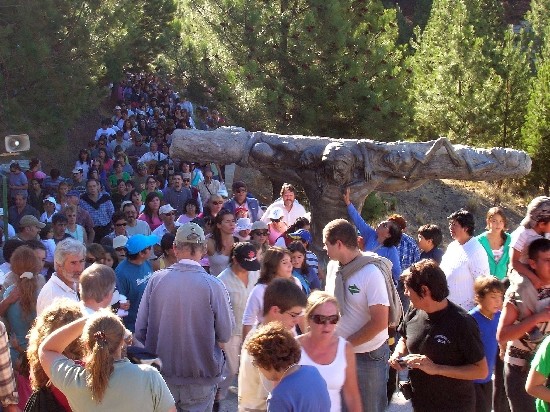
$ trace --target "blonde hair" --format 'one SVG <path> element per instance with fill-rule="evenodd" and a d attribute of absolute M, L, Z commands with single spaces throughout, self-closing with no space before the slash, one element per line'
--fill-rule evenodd
<path fill-rule="evenodd" d="M 316 290 L 309 295 L 307 300 L 307 304 L 305 312 L 306 319 L 309 319 L 310 315 L 314 312 L 315 309 L 322 305 L 326 303 L 332 303 L 336 306 L 338 313 L 340 310 L 337 299 L 333 296 L 324 291 Z"/>
<path fill-rule="evenodd" d="M 28 335 L 28 342 L 27 354 L 30 370 L 30 383 L 34 392 L 51 384 L 48 377 L 44 371 L 40 362 L 38 352 L 39 347 L 46 337 L 59 328 L 76 320 L 83 316 L 79 304 L 66 298 L 57 299 L 42 312 L 36 319 Z M 82 348 L 80 340 L 75 340 L 65 349 L 64 353 L 68 358 L 75 359 L 82 359 Z"/>
<path fill-rule="evenodd" d="M 119 350 L 123 340 L 125 329 L 119 318 L 107 310 L 101 310 L 88 320 L 85 325 L 82 337 L 87 352 L 85 368 L 87 372 L 86 381 L 88 389 L 92 392 L 92 397 L 97 403 L 101 402 L 108 387 L 110 377 L 114 369 L 114 354 Z"/>
<path fill-rule="evenodd" d="M 33 249 L 27 246 L 19 246 L 14 252 L 10 259 L 11 269 L 16 276 L 16 284 L 20 294 L 19 303 L 24 316 L 27 320 L 31 320 L 35 316 L 37 296 L 37 277 L 42 266 L 41 262 L 36 255 Z M 32 273 L 32 278 L 21 277 L 21 275 L 26 272 Z"/>

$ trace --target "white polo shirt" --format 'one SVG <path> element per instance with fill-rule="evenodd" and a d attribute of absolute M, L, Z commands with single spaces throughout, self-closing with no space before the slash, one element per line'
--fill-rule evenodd
<path fill-rule="evenodd" d="M 80 301 L 75 290 L 68 286 L 57 276 L 56 272 L 54 272 L 51 277 L 46 283 L 38 295 L 36 309 L 39 316 L 43 310 L 57 299 L 62 298 L 67 298 L 76 302 Z"/>

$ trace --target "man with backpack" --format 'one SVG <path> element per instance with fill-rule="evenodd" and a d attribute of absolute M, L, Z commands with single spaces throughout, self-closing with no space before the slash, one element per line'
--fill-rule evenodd
<path fill-rule="evenodd" d="M 386 384 L 388 377 L 388 367 L 389 349 L 387 341 L 390 318 L 398 318 L 401 314 L 400 302 L 391 279 L 391 264 L 387 260 L 369 252 L 361 252 L 358 246 L 357 232 L 353 225 L 344 219 L 337 219 L 328 223 L 323 230 L 323 240 L 328 256 L 331 260 L 327 266 L 326 291 L 336 297 L 340 306 L 342 316 L 337 327 L 337 333 L 346 339 L 353 345 L 356 356 L 358 379 L 364 410 L 371 412 L 383 412 L 387 405 Z"/>

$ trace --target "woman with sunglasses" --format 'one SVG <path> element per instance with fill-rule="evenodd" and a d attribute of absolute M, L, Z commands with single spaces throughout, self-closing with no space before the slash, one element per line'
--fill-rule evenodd
<path fill-rule="evenodd" d="M 326 382 L 331 402 L 330 412 L 338 412 L 342 410 L 340 393 L 342 393 L 347 412 L 361 412 L 362 408 L 360 395 L 357 380 L 355 357 L 352 345 L 343 338 L 336 335 L 335 330 L 340 317 L 338 304 L 336 298 L 323 291 L 313 291 L 309 297 L 306 309 L 306 318 L 308 325 L 308 332 L 296 338 L 301 346 L 301 352 L 300 365 L 308 365 L 316 367 Z"/>
<path fill-rule="evenodd" d="M 204 208 L 203 213 L 199 214 L 199 218 L 204 218 L 208 217 L 212 219 L 216 217 L 216 216 L 221 210 L 223 206 L 224 202 L 223 197 L 217 194 L 212 194 L 209 198 L 207 203 Z"/>
<path fill-rule="evenodd" d="M 276 241 L 280 237 L 286 232 L 288 227 L 286 223 L 283 221 L 284 213 L 282 209 L 278 207 L 274 207 L 271 211 L 268 217 L 270 221 L 269 225 L 269 245 L 274 246 Z"/>
<path fill-rule="evenodd" d="M 269 233 L 269 229 L 268 225 L 264 222 L 260 220 L 253 223 L 251 228 L 250 237 L 250 242 L 256 247 L 258 256 L 256 257 L 260 263 L 263 261 L 263 257 L 265 253 L 269 247 L 268 237 Z"/>

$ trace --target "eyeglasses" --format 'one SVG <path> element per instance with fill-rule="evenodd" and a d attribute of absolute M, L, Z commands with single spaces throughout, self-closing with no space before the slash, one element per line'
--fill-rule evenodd
<path fill-rule="evenodd" d="M 280 222 L 282 218 L 278 218 L 280 219 L 271 219 L 270 218 L 271 222 L 276 223 Z"/>
<path fill-rule="evenodd" d="M 302 311 L 298 313 L 294 312 L 287 311 L 282 313 L 287 313 L 294 319 L 296 318 L 304 315 L 305 311 L 302 310 Z"/>
<path fill-rule="evenodd" d="M 164 215 L 169 216 L 175 215 L 175 212 L 174 211 L 170 211 L 172 212 L 164 213 Z"/>
<path fill-rule="evenodd" d="M 258 236 L 268 236 L 269 232 L 270 231 L 264 230 L 266 231 L 255 231 L 254 234 Z"/>
<path fill-rule="evenodd" d="M 115 226 L 118 227 L 127 226 L 127 223 L 125 222 L 123 223 L 116 223 Z"/>
<path fill-rule="evenodd" d="M 334 325 L 338 323 L 340 316 L 337 314 L 333 315 L 326 316 L 322 315 L 311 315 L 310 318 L 315 324 L 322 325 L 330 324 Z"/>
<path fill-rule="evenodd" d="M 183 179 L 183 182 L 190 182 L 190 179 Z"/>
<path fill-rule="evenodd" d="M 213 201 L 212 204 L 215 205 L 221 205 L 225 202 L 221 201 Z"/>
<path fill-rule="evenodd" d="M 240 189 L 238 189 L 233 192 L 235 193 L 246 193 L 247 191 L 246 189 L 242 188 Z"/>

